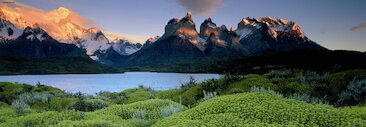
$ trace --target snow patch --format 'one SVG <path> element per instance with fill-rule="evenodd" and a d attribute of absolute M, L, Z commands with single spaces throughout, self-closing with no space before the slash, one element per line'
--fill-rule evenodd
<path fill-rule="evenodd" d="M 125 53 L 129 55 L 134 53 L 140 50 L 140 48 L 134 48 L 130 46 L 128 46 L 127 48 L 126 46 Z"/>
<path fill-rule="evenodd" d="M 238 33 L 239 39 L 240 40 L 242 39 L 245 38 L 253 33 L 251 29 L 245 28 L 244 29 L 236 30 L 237 35 Z"/>
<path fill-rule="evenodd" d="M 96 61 L 100 59 L 96 56 L 89 56 L 92 60 Z"/>
<path fill-rule="evenodd" d="M 211 23 L 206 24 L 209 26 L 207 27 L 214 28 L 215 30 L 216 26 L 216 25 Z"/>
<path fill-rule="evenodd" d="M 46 39 L 43 37 L 43 34 L 38 34 L 37 36 L 36 34 L 37 39 L 42 42 L 42 41 Z"/>
<path fill-rule="evenodd" d="M 21 35 L 23 31 L 22 29 L 18 28 L 14 25 L 8 21 L 4 20 L 1 20 L 0 18 L 0 26 L 3 26 L 0 29 L 0 41 L 14 40 L 20 36 Z M 9 33 L 12 33 L 10 36 Z"/>
<path fill-rule="evenodd" d="M 36 37 L 32 34 L 26 37 L 26 38 L 31 41 L 33 41 L 35 38 Z"/>

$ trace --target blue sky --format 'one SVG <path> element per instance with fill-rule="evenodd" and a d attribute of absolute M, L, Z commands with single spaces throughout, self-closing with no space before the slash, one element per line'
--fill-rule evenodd
<path fill-rule="evenodd" d="M 169 20 L 175 17 L 180 18 L 184 16 L 187 11 L 192 11 L 197 29 L 205 18 L 211 17 L 216 24 L 236 28 L 237 24 L 242 18 L 249 17 L 258 18 L 268 16 L 292 20 L 298 23 L 310 39 L 330 49 L 342 49 L 366 51 L 366 0 L 16 0 L 18 2 L 45 10 L 53 10 L 59 7 L 66 7 L 83 16 L 93 21 L 94 24 L 104 30 L 123 34 L 136 36 L 142 38 L 147 38 L 151 36 L 162 35 L 164 31 L 164 27 Z M 355 27 L 354 31 L 350 30 Z"/>

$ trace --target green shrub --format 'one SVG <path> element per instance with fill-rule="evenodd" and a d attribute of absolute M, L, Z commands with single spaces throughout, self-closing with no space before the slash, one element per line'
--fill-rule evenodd
<path fill-rule="evenodd" d="M 134 92 L 130 94 L 127 95 L 127 100 L 124 102 L 127 104 L 136 102 L 141 101 L 142 101 L 146 100 L 151 99 L 151 94 L 153 94 L 149 91 L 137 91 L 135 92 Z"/>
<path fill-rule="evenodd" d="M 75 101 L 77 101 L 77 99 L 75 98 L 66 98 L 54 97 L 50 99 L 48 107 L 49 110 L 60 111 L 66 110 L 70 108 Z"/>
<path fill-rule="evenodd" d="M 357 80 L 366 79 L 366 70 L 350 70 L 348 71 L 340 72 L 331 74 L 328 79 L 329 83 L 326 90 L 325 91 L 325 95 L 327 95 L 330 99 L 331 101 L 335 102 L 339 100 L 339 94 L 340 94 L 347 89 L 347 87 L 350 83 L 351 82 L 356 79 Z"/>
<path fill-rule="evenodd" d="M 17 83 L 1 82 L 0 83 L 0 89 L 3 91 L 0 91 L 1 100 L 0 101 L 7 102 L 5 103 L 11 104 L 13 100 L 14 100 L 18 97 L 16 96 L 26 91 L 26 89 L 24 89 L 24 85 L 25 86 L 29 87 L 27 86 L 33 87 L 29 85 L 25 85 Z M 29 91 L 31 90 L 27 91 L 27 92 L 31 92 Z"/>
<path fill-rule="evenodd" d="M 194 77 L 190 76 L 189 81 L 187 83 L 181 84 L 181 89 L 184 91 L 188 90 L 188 89 L 197 85 L 198 85 L 196 78 L 195 80 Z"/>
<path fill-rule="evenodd" d="M 96 117 L 100 120 L 104 121 L 108 121 L 112 123 L 117 123 L 121 126 L 151 126 L 157 120 L 177 112 L 179 111 L 183 111 L 187 108 L 175 102 L 168 100 L 155 99 L 151 99 L 149 100 L 141 101 L 129 104 L 119 105 L 112 105 L 106 108 L 92 112 L 88 112 L 86 115 L 85 119 L 87 120 L 91 120 L 96 119 Z"/>
<path fill-rule="evenodd" d="M 31 127 L 48 126 L 55 125 L 60 122 L 64 120 L 71 120 L 75 121 L 83 119 L 82 118 L 80 114 L 80 112 L 71 111 L 57 112 L 50 111 L 50 112 L 37 113 L 33 113 L 25 116 L 22 116 L 10 119 L 5 122 L 0 124 L 0 127 L 13 127 L 17 126 L 22 127 Z"/>
<path fill-rule="evenodd" d="M 293 71 L 289 70 L 272 70 L 270 71 L 268 76 L 271 78 L 286 78 L 293 77 L 294 75 Z"/>
<path fill-rule="evenodd" d="M 170 90 L 157 91 L 156 93 L 156 97 L 160 99 L 168 99 L 176 102 L 180 102 L 180 97 L 183 91 L 180 89 L 168 89 Z"/>
<path fill-rule="evenodd" d="M 225 94 L 230 94 L 242 92 L 248 92 L 250 91 L 252 86 L 256 86 L 260 87 L 269 88 L 273 89 L 274 85 L 272 84 L 271 80 L 270 80 L 264 76 L 257 75 L 251 74 L 244 76 L 244 79 L 240 81 L 233 83 L 225 90 Z"/>
<path fill-rule="evenodd" d="M 97 96 L 97 98 L 108 101 L 111 101 L 118 104 L 123 104 L 127 99 L 127 95 L 125 93 L 121 92 L 115 92 L 101 91 L 103 92 L 99 92 Z"/>
<path fill-rule="evenodd" d="M 309 84 L 294 82 L 282 82 L 277 84 L 276 83 L 275 87 L 272 87 L 272 89 L 281 93 L 281 94 L 290 95 L 295 93 L 308 94 L 312 93 L 313 89 L 312 88 Z"/>
<path fill-rule="evenodd" d="M 28 106 L 25 102 L 18 100 L 14 100 L 16 101 L 13 101 L 11 106 L 12 108 L 16 114 L 20 115 L 24 113 L 25 113 L 26 110 L 29 109 L 29 104 Z"/>
<path fill-rule="evenodd" d="M 74 121 L 68 120 L 62 121 L 59 123 L 55 125 L 49 126 L 52 127 L 120 127 L 120 125 L 107 121 L 105 121 L 96 119 L 94 120 L 86 120 Z"/>
<path fill-rule="evenodd" d="M 301 94 L 295 93 L 291 95 L 288 95 L 287 98 L 289 99 L 293 99 L 303 101 L 314 104 L 328 104 L 328 102 L 327 102 L 323 99 L 316 98 L 314 97 L 309 96 L 311 95 L 305 94 Z"/>
<path fill-rule="evenodd" d="M 224 94 L 225 91 L 232 83 L 237 82 L 243 79 L 243 77 L 235 75 L 233 75 L 225 74 L 225 75 L 218 79 L 211 79 L 204 81 L 198 85 L 201 85 L 204 90 L 209 92 L 213 92 L 214 91 L 218 93 L 219 94 Z"/>
<path fill-rule="evenodd" d="M 136 110 L 138 111 L 133 112 L 133 118 L 138 119 L 145 119 L 145 111 L 141 110 Z"/>
<path fill-rule="evenodd" d="M 204 89 L 203 91 L 203 98 L 202 99 L 206 101 L 207 100 L 209 100 L 213 98 L 218 96 L 217 93 L 218 92 L 206 92 Z"/>
<path fill-rule="evenodd" d="M 86 99 L 79 99 L 69 108 L 74 109 L 78 111 L 82 111 L 87 112 L 96 110 L 101 109 L 107 107 L 108 107 L 108 105 L 105 101 L 98 99 L 84 100 Z"/>
<path fill-rule="evenodd" d="M 11 107 L 7 106 L 8 107 L 0 107 L 0 123 L 6 122 L 8 120 L 17 116 L 17 115 Z"/>
<path fill-rule="evenodd" d="M 13 100 L 17 99 L 18 96 L 24 93 L 46 93 L 55 94 L 64 93 L 64 92 L 57 88 L 56 88 L 49 86 L 42 85 L 36 86 L 34 86 L 26 84 L 14 83 L 4 82 L 0 82 L 0 101 L 5 102 L 9 104 L 11 104 Z"/>
<path fill-rule="evenodd" d="M 199 99 L 200 100 L 203 96 L 203 92 L 202 94 L 203 89 L 202 86 L 198 85 L 199 86 L 190 87 L 187 91 L 183 92 L 181 96 L 182 98 L 182 104 L 187 106 L 191 106 L 197 103 Z"/>
<path fill-rule="evenodd" d="M 340 104 L 344 106 L 347 105 L 356 105 L 361 103 L 365 103 L 366 101 L 366 80 L 361 80 L 357 81 L 353 81 L 347 86 L 347 90 L 343 92 L 339 95 L 340 101 L 339 99 Z"/>
<path fill-rule="evenodd" d="M 184 110 L 184 107 L 178 106 L 170 105 L 166 107 L 167 108 L 162 109 L 161 114 L 162 112 L 162 117 L 167 117 L 173 114 L 180 112 Z"/>
<path fill-rule="evenodd" d="M 49 98 L 53 96 L 48 92 L 31 92 L 29 93 L 24 93 L 20 95 L 19 94 L 18 100 L 23 102 L 31 106 L 35 103 L 40 102 L 44 103 L 48 103 Z"/>
<path fill-rule="evenodd" d="M 261 87 L 254 86 L 252 87 L 251 88 L 250 92 L 257 93 L 269 93 L 274 94 L 279 96 L 283 96 L 283 95 L 279 93 L 268 88 L 268 89 Z"/>
<path fill-rule="evenodd" d="M 286 99 L 269 93 L 247 93 L 243 94 L 239 94 L 222 96 L 215 98 L 210 101 L 206 101 L 193 108 L 177 114 L 167 117 L 153 125 L 154 127 L 177 126 L 290 126 L 318 126 L 322 127 L 331 126 L 366 126 L 366 121 L 357 113 L 350 112 L 346 110 L 333 108 L 333 107 L 325 105 L 315 105 L 300 101 Z"/>

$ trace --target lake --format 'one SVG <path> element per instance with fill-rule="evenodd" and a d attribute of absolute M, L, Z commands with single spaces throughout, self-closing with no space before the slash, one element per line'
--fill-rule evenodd
<path fill-rule="evenodd" d="M 200 82 L 209 79 L 216 79 L 221 76 L 218 74 L 200 74 L 178 73 L 168 73 L 146 72 L 125 72 L 127 73 L 115 74 L 68 74 L 46 75 L 24 75 L 0 76 L 0 82 L 14 82 L 25 83 L 34 85 L 39 82 L 43 84 L 55 87 L 70 92 L 78 92 L 78 91 L 89 94 L 93 94 L 102 91 L 107 91 L 116 92 L 130 88 L 135 88 L 141 85 L 152 88 L 156 90 L 163 90 L 175 88 L 179 88 L 182 83 L 187 83 L 192 75 L 195 79 Z"/>

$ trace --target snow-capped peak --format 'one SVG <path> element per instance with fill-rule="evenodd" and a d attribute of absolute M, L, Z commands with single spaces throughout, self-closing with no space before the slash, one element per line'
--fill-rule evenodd
<path fill-rule="evenodd" d="M 102 31 L 98 28 L 96 27 L 92 27 L 88 29 L 87 32 L 97 34 L 95 33 L 100 33 Z"/>
<path fill-rule="evenodd" d="M 24 16 L 23 18 L 22 14 L 15 12 L 9 11 L 5 9 L 1 9 L 0 11 L 1 15 L 0 18 L 6 20 L 7 20 L 13 24 L 17 27 L 21 29 L 23 29 L 29 26 L 32 27 L 36 27 L 35 24 L 24 19 Z"/>
<path fill-rule="evenodd" d="M 72 12 L 68 9 L 63 7 L 59 7 L 59 8 L 55 10 L 50 12 L 50 13 L 54 13 L 53 17 L 54 16 L 57 16 L 57 19 L 62 19 L 66 18 L 70 15 L 71 15 Z"/>
<path fill-rule="evenodd" d="M 114 51 L 115 50 L 118 54 L 123 55 L 130 55 L 138 51 L 142 48 L 142 44 L 138 43 L 133 43 L 126 40 L 120 39 L 117 42 L 117 40 L 111 44 Z"/>
<path fill-rule="evenodd" d="M 284 19 L 274 18 L 273 18 L 269 16 L 266 17 L 257 19 L 246 17 L 248 18 L 243 18 L 241 22 L 238 24 L 238 28 L 236 32 L 239 36 L 239 40 L 240 40 L 252 34 L 253 31 L 265 29 L 273 38 L 278 38 L 276 37 L 280 34 L 277 32 L 285 33 L 289 33 L 294 36 L 304 38 L 305 36 L 304 32 L 301 29 L 298 24 L 292 21 Z M 262 27 L 265 26 L 267 27 Z"/>

